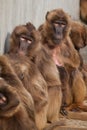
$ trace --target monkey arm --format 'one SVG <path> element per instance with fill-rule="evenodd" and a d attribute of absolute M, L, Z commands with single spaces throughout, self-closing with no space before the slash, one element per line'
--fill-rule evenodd
<path fill-rule="evenodd" d="M 75 49 L 70 39 L 69 38 L 62 44 L 61 45 L 60 49 L 61 55 L 60 56 L 62 60 L 63 61 L 65 66 L 68 65 L 72 67 L 73 68 L 78 68 L 80 65 L 80 58 L 77 51 Z"/>

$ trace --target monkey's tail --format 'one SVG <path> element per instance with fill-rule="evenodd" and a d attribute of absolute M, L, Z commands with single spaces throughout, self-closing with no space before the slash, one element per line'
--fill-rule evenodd
<path fill-rule="evenodd" d="M 43 129 L 44 130 L 52 130 L 58 126 L 65 126 L 66 125 L 65 120 L 62 120 L 52 123 L 48 126 Z"/>

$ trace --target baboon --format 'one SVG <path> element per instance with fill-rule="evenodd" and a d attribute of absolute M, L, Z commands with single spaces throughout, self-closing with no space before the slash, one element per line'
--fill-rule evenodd
<path fill-rule="evenodd" d="M 83 23 L 84 22 L 86 25 L 87 23 L 87 0 L 80 0 L 80 17 Z"/>
<path fill-rule="evenodd" d="M 78 68 L 80 64 L 80 58 L 77 51 L 75 49 L 73 45 L 69 36 L 70 32 L 71 24 L 71 20 L 68 14 L 66 13 L 61 9 L 56 9 L 46 13 L 46 19 L 43 25 L 40 26 L 39 30 L 41 34 L 42 38 L 42 42 L 45 48 L 47 48 L 57 67 L 61 67 L 60 66 L 65 68 L 66 72 L 68 72 L 68 76 L 64 78 L 68 78 L 67 79 L 65 82 L 70 86 L 64 86 L 66 91 L 63 92 L 64 99 L 66 98 L 65 103 L 67 105 L 65 106 L 73 106 L 70 109 L 71 110 L 75 109 L 80 106 L 80 103 L 82 106 L 82 103 L 85 97 L 86 91 L 86 87 L 84 82 L 82 78 L 82 76 L 78 69 Z M 65 76 L 64 75 L 63 73 L 61 74 L 61 70 L 60 73 L 61 75 Z M 77 80 L 75 79 L 78 79 L 78 83 L 77 85 Z M 71 105 L 74 104 L 76 105 L 72 105 L 74 106 Z M 79 95 L 80 93 L 80 97 Z M 66 95 L 66 97 L 64 96 Z M 66 89 L 67 88 L 69 89 Z"/>
<path fill-rule="evenodd" d="M 11 44 L 11 47 L 9 53 L 7 54 L 6 55 L 9 61 L 14 69 L 15 72 L 19 78 L 22 82 L 25 88 L 26 88 L 33 98 L 34 102 L 35 121 L 36 125 L 39 130 L 41 130 L 45 127 L 47 120 L 47 114 L 48 100 L 47 85 L 44 79 L 38 69 L 36 65 L 28 59 L 28 57 L 22 53 L 22 49 L 23 50 L 25 54 L 26 53 L 29 43 L 30 45 L 31 40 L 29 36 L 27 35 L 28 33 L 26 32 L 28 32 L 26 28 L 22 26 L 18 27 L 16 27 L 17 32 L 16 30 L 15 36 L 13 32 L 12 34 L 12 37 L 14 37 L 14 44 Z M 24 38 L 26 38 L 26 39 L 24 42 Z M 27 33 L 26 35 L 24 34 Z"/>
<path fill-rule="evenodd" d="M 35 121 L 36 125 L 38 128 L 40 130 L 44 128 L 46 124 L 47 120 L 47 113 L 48 99 L 47 86 L 45 81 L 37 68 L 35 64 L 28 59 L 25 55 L 22 55 L 24 54 L 19 51 L 23 49 L 26 54 L 25 49 L 27 49 L 28 45 L 29 43 L 30 45 L 30 40 L 27 35 L 23 35 L 21 31 L 21 27 L 23 32 L 26 32 L 26 28 L 25 28 L 22 26 L 20 26 L 20 29 L 17 27 L 18 28 L 16 34 L 12 34 L 14 38 L 14 43 L 16 44 L 11 45 L 10 52 L 7 52 L 9 53 L 4 55 L 8 58 L 8 59 L 15 72 L 20 80 L 22 81 L 23 85 L 28 91 L 31 95 L 34 101 L 34 107 Z M 23 43 L 23 37 L 21 36 L 25 36 L 26 37 L 25 46 Z M 10 47 L 10 44 L 9 45 Z"/>
<path fill-rule="evenodd" d="M 29 92 L 26 91 L 21 82 L 15 73 L 11 66 L 11 65 L 8 60 L 6 56 L 0 56 L 0 129 L 3 130 L 19 130 L 19 129 L 23 130 L 27 129 L 26 130 L 32 129 L 30 130 L 37 130 L 37 128 L 35 124 L 34 113 L 34 105 L 33 100 Z"/>
<path fill-rule="evenodd" d="M 10 39 L 10 48 L 9 53 L 19 54 L 23 56 L 25 56 L 24 55 L 28 57 L 28 61 L 29 59 L 39 70 L 45 81 L 47 85 L 48 100 L 47 117 L 47 121 L 53 123 L 53 122 L 58 120 L 59 118 L 59 114 L 61 103 L 62 97 L 61 88 L 61 84 L 59 75 L 55 65 L 53 61 L 40 42 L 40 35 L 39 33 L 31 23 L 27 23 L 26 25 L 19 26 L 14 29 Z M 38 85 L 37 88 L 38 90 Z M 45 89 L 44 87 L 43 89 Z M 32 80 L 33 82 L 33 79 Z M 41 83 L 41 80 L 40 81 Z M 33 91 L 32 92 L 33 94 Z"/>

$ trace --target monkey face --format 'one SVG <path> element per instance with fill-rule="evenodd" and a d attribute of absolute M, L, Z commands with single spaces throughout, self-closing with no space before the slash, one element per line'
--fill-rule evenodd
<path fill-rule="evenodd" d="M 63 36 L 65 28 L 66 28 L 66 22 L 64 21 L 58 20 L 54 20 L 52 23 L 54 34 L 53 36 L 54 38 L 55 43 L 57 44 L 62 40 L 64 36 Z"/>
<path fill-rule="evenodd" d="M 27 23 L 26 25 L 17 26 L 13 31 L 13 32 L 10 39 L 10 52 L 19 53 L 17 54 L 23 55 L 27 55 L 29 50 L 32 48 L 34 47 L 32 46 L 37 46 L 35 45 L 39 42 L 37 42 L 39 37 L 39 34 L 35 32 L 37 32 L 35 28 L 31 23 Z"/>
<path fill-rule="evenodd" d="M 25 25 L 20 25 L 22 26 L 17 26 L 14 30 L 11 36 L 11 44 L 12 42 L 11 46 L 11 50 L 16 51 L 14 52 L 18 53 L 22 55 L 26 55 L 26 53 L 28 49 L 29 48 L 31 43 L 33 43 L 33 40 L 32 35 L 30 30 L 30 33 Z"/>
<path fill-rule="evenodd" d="M 21 35 L 19 39 L 20 39 L 19 42 L 19 51 L 17 51 L 21 54 L 24 54 L 25 55 L 28 50 L 28 49 L 31 43 L 32 45 L 33 41 L 33 38 L 29 36 L 23 35 Z"/>
<path fill-rule="evenodd" d="M 47 33 L 47 35 L 51 38 L 54 43 L 54 44 L 58 44 L 62 41 L 60 40 L 63 40 L 67 34 L 67 28 L 69 31 L 68 27 L 69 29 L 69 23 L 68 16 L 63 10 L 59 9 L 60 10 L 53 10 L 49 12 L 47 12 L 46 17 L 46 27 L 48 35 Z"/>

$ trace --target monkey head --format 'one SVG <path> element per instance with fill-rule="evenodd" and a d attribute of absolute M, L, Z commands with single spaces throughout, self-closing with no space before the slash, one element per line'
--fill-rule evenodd
<path fill-rule="evenodd" d="M 49 36 L 48 37 L 48 39 L 51 39 L 55 45 L 60 43 L 66 36 L 69 32 L 70 28 L 70 18 L 68 14 L 66 13 L 61 9 L 57 9 L 53 10 L 49 12 L 47 12 L 46 17 L 46 21 L 44 25 L 45 33 L 45 35 Z"/>
<path fill-rule="evenodd" d="M 72 21 L 70 35 L 70 37 L 73 43 L 75 48 L 78 50 L 86 46 L 87 44 L 87 27 L 81 23 L 76 21 Z"/>
<path fill-rule="evenodd" d="M 39 34 L 35 32 L 37 32 L 35 28 L 31 23 L 27 23 L 26 25 L 20 25 L 16 27 L 15 28 L 12 33 L 10 39 L 10 51 L 8 52 L 17 53 L 18 53 L 22 55 L 27 55 L 29 50 L 36 47 L 38 42 L 37 42 L 39 39 Z"/>

